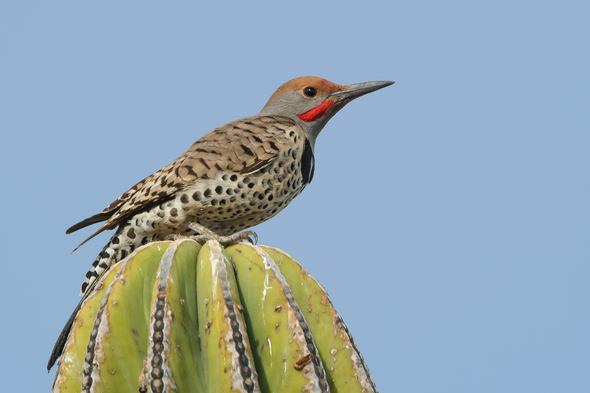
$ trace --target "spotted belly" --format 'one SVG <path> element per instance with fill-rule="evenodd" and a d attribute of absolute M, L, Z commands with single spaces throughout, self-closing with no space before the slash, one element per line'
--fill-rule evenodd
<path fill-rule="evenodd" d="M 186 225 L 191 222 L 196 222 L 223 236 L 231 235 L 261 223 L 273 217 L 286 207 L 306 186 L 301 175 L 301 162 L 292 160 L 288 162 L 278 160 L 274 164 L 260 170 L 253 174 L 241 175 L 233 173 L 220 173 L 217 178 L 203 180 L 177 192 L 174 199 L 166 201 L 134 216 L 121 225 L 92 265 L 85 278 L 81 291 L 83 294 L 89 285 L 115 262 L 124 258 L 140 246 L 153 241 L 165 240 L 168 235 L 175 234 L 190 236 L 198 235 Z"/>

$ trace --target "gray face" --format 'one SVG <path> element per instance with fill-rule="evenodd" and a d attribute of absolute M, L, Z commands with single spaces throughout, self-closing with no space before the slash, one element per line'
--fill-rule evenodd
<path fill-rule="evenodd" d="M 260 114 L 278 115 L 288 117 L 295 120 L 305 132 L 313 147 L 317 136 L 331 117 L 335 114 L 344 106 L 345 102 L 337 100 L 330 100 L 331 105 L 318 119 L 303 121 L 299 116 L 321 106 L 329 97 L 331 93 L 319 92 L 311 86 L 304 88 L 292 91 L 288 91 L 279 96 L 262 110 Z M 316 94 L 311 96 L 314 89 Z"/>
<path fill-rule="evenodd" d="M 260 112 L 260 114 L 268 114 L 279 115 L 292 118 L 296 118 L 297 116 L 306 112 L 322 104 L 323 102 L 330 95 L 327 93 L 318 93 L 312 97 L 305 96 L 301 90 L 297 90 L 293 91 L 288 91 L 279 96 L 271 103 Z"/>

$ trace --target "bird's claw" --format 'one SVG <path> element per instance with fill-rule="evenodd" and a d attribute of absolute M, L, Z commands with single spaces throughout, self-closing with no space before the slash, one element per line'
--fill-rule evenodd
<path fill-rule="evenodd" d="M 199 235 L 188 237 L 202 245 L 209 240 L 215 240 L 223 246 L 228 246 L 239 242 L 245 240 L 253 244 L 257 244 L 258 240 L 257 234 L 253 231 L 245 231 L 229 236 L 221 236 L 207 228 L 197 223 L 189 223 L 188 227 L 198 233 Z M 174 240 L 186 237 L 181 235 L 170 235 L 166 238 L 170 238 Z"/>
<path fill-rule="evenodd" d="M 258 241 L 258 235 L 253 231 L 243 231 L 232 236 L 228 236 L 228 238 L 234 238 L 233 244 L 234 243 L 236 243 L 241 240 L 245 240 L 250 243 L 254 245 L 256 245 Z"/>

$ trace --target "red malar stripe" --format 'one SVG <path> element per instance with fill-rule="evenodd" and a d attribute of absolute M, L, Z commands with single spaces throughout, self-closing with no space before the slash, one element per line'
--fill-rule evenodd
<path fill-rule="evenodd" d="M 325 113 L 334 103 L 330 100 L 325 100 L 322 104 L 302 114 L 298 115 L 298 118 L 306 122 L 314 121 L 322 117 Z"/>

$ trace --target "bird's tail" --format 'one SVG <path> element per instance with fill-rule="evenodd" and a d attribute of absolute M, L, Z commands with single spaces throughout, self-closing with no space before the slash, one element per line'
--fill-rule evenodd
<path fill-rule="evenodd" d="M 62 354 L 70 332 L 75 321 L 76 317 L 82 306 L 84 302 L 88 296 L 85 295 L 80 301 L 71 315 L 69 319 L 60 334 L 54 345 L 52 352 L 48 361 L 47 367 L 48 373 Z M 90 290 L 86 293 L 88 294 L 92 291 Z"/>
<path fill-rule="evenodd" d="M 93 291 L 96 285 L 115 262 L 125 256 L 126 252 L 124 254 L 119 246 L 122 238 L 120 238 L 123 227 L 120 227 L 100 253 L 95 260 L 87 273 L 81 288 L 81 292 L 82 298 L 71 315 L 61 332 L 55 344 L 49 359 L 47 366 L 49 372 L 56 362 L 62 354 L 76 317 L 83 304 Z"/>
<path fill-rule="evenodd" d="M 127 244 L 123 245 L 122 243 L 131 239 L 123 239 L 121 235 L 123 230 L 123 226 L 120 226 L 107 244 L 98 255 L 87 272 L 81 287 L 80 295 L 83 295 L 87 292 L 90 285 L 97 280 L 117 261 L 124 258 L 128 253 L 132 252 L 135 246 L 131 244 Z"/>

